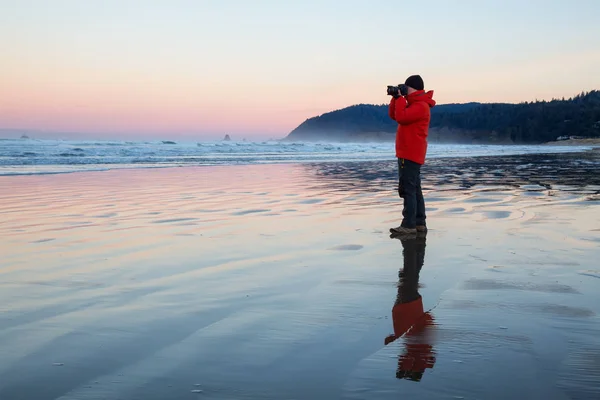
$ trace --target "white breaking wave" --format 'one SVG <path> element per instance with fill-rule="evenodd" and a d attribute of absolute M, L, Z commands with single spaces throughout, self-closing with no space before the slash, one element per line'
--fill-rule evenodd
<path fill-rule="evenodd" d="M 395 156 L 394 143 L 326 143 L 266 141 L 262 142 L 210 142 L 194 143 L 110 141 L 79 141 L 12 139 L 2 139 L 0 143 L 0 175 L 47 174 L 125 168 L 148 168 L 182 166 L 317 162 L 337 162 L 393 160 Z M 427 158 L 484 156 L 568 152 L 577 152 L 588 149 L 582 146 L 488 145 L 463 145 L 429 144 Z"/>

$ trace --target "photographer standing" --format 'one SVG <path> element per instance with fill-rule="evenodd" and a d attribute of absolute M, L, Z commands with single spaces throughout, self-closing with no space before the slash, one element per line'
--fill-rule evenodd
<path fill-rule="evenodd" d="M 420 170 L 425 161 L 427 149 L 427 139 L 430 120 L 430 110 L 437 103 L 432 99 L 433 91 L 425 92 L 423 79 L 418 75 L 413 75 L 406 79 L 405 84 L 397 86 L 388 86 L 388 95 L 392 96 L 389 108 L 389 116 L 398 123 L 395 146 L 399 170 L 399 181 L 398 192 L 400 197 L 404 199 L 403 218 L 401 226 L 389 229 L 392 234 L 407 234 L 427 231 L 424 199 L 422 195 Z"/>

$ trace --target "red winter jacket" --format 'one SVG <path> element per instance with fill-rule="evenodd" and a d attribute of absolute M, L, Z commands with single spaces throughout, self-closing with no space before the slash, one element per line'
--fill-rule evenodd
<path fill-rule="evenodd" d="M 392 98 L 389 107 L 389 116 L 399 124 L 397 129 L 395 146 L 396 148 L 396 157 L 410 160 L 419 164 L 424 164 L 427 150 L 427 139 L 430 120 L 430 110 L 437 103 L 433 99 L 433 91 L 426 92 L 422 90 L 414 92 L 407 96 L 396 99 Z"/>

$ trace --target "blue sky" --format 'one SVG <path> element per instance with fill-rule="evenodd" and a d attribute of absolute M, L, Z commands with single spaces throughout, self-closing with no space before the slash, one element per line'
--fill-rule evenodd
<path fill-rule="evenodd" d="M 409 74 L 421 73 L 427 88 L 435 90 L 435 97 L 440 103 L 478 101 L 518 102 L 574 95 L 584 90 L 600 89 L 600 1 L 433 1 L 282 1 L 264 0 L 78 1 L 72 0 L 0 1 L 0 127 L 12 127 L 89 132 L 122 132 L 131 136 L 159 133 L 218 135 L 231 132 L 273 136 L 287 133 L 306 118 L 357 103 L 386 103 L 385 85 L 402 82 Z"/>

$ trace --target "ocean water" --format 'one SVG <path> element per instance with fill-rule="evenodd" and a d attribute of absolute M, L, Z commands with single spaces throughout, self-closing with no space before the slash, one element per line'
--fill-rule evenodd
<path fill-rule="evenodd" d="M 47 174 L 127 168 L 149 168 L 183 166 L 282 163 L 372 161 L 394 159 L 394 143 L 314 143 L 269 141 L 259 142 L 228 142 L 222 141 L 194 143 L 153 141 L 149 142 L 107 141 L 78 141 L 19 139 L 0 139 L 0 175 L 16 175 Z M 548 153 L 579 152 L 588 148 L 579 146 L 491 145 L 464 145 L 430 144 L 427 158 L 485 156 L 512 155 Z"/>

